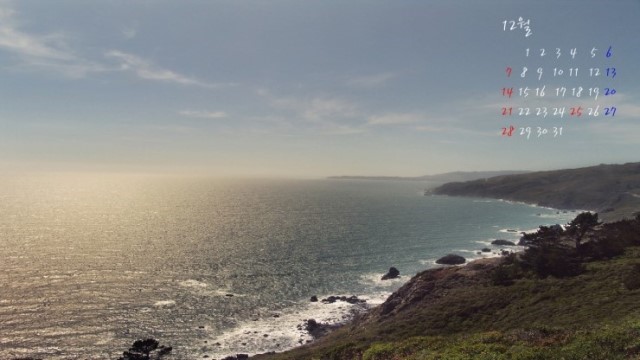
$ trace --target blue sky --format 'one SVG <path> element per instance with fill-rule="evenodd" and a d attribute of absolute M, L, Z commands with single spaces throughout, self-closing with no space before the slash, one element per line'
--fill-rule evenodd
<path fill-rule="evenodd" d="M 640 160 L 640 72 L 637 65 L 640 58 L 640 0 L 606 1 L 343 1 L 160 1 L 0 0 L 0 169 L 25 171 L 113 171 L 194 173 L 221 176 L 322 177 L 332 175 L 388 175 L 411 176 L 459 170 L 547 169 Z M 548 93 L 557 87 L 616 88 L 616 95 L 597 99 L 582 98 L 504 99 L 499 90 L 506 86 L 534 88 L 545 84 Z M 569 118 L 501 117 L 500 108 L 507 105 L 515 107 L 603 107 L 616 106 L 616 117 Z M 500 128 L 509 124 L 518 127 L 563 127 L 562 137 L 500 137 Z M 522 30 L 503 31 L 502 21 L 521 17 L 531 20 L 532 35 L 526 38 Z M 544 79 L 519 78 L 514 74 L 524 66 L 544 69 Z M 616 67 L 617 77 L 587 78 L 588 68 Z M 550 78 L 553 68 L 579 67 L 579 78 Z M 550 53 L 561 47 L 562 57 L 524 57 L 526 47 L 535 53 L 544 46 Z M 515 68 L 512 78 L 505 78 L 505 66 Z M 576 60 L 568 58 L 570 48 L 577 48 Z M 605 57 L 607 47 L 612 46 L 613 57 Z M 595 46 L 597 58 L 587 56 Z"/>

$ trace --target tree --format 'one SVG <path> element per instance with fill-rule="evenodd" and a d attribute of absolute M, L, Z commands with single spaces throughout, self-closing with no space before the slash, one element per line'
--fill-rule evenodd
<path fill-rule="evenodd" d="M 525 246 L 536 247 L 544 246 L 548 245 L 557 244 L 559 236 L 562 235 L 562 228 L 553 227 L 545 226 L 540 226 L 536 232 L 524 234 L 520 240 L 519 245 Z"/>
<path fill-rule="evenodd" d="M 579 248 L 583 239 L 586 234 L 594 230 L 595 227 L 601 224 L 598 220 L 598 213 L 584 212 L 578 215 L 577 215 L 575 219 L 571 221 L 568 225 L 567 233 L 573 237 L 575 241 L 576 249 L 580 249 Z"/>
<path fill-rule="evenodd" d="M 559 277 L 574 276 L 580 274 L 584 269 L 575 256 L 575 250 L 563 243 L 561 238 L 563 233 L 562 228 L 555 227 L 541 226 L 537 232 L 523 235 L 520 245 L 528 246 L 521 258 L 521 264 L 524 269 L 532 270 L 535 274 L 541 278 L 545 278 L 549 276 Z"/>
<path fill-rule="evenodd" d="M 159 346 L 159 342 L 154 339 L 150 338 L 143 340 L 136 340 L 128 351 L 124 351 L 123 356 L 117 360 L 151 360 L 151 353 L 158 350 L 155 354 L 155 359 L 161 359 L 165 355 L 169 354 L 172 350 L 172 347 Z"/>

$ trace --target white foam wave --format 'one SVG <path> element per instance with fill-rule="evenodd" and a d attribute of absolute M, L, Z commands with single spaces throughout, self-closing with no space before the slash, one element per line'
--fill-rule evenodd
<path fill-rule="evenodd" d="M 473 241 L 476 243 L 488 246 L 492 244 L 490 243 L 494 240 L 493 239 L 489 239 L 487 240 L 479 240 Z"/>
<path fill-rule="evenodd" d="M 210 289 L 209 284 L 196 280 L 190 279 L 183 281 L 179 282 L 179 285 L 184 287 L 189 288 L 195 293 L 201 296 L 209 296 L 214 297 L 227 296 L 242 297 L 245 295 L 233 293 L 229 288 Z"/>
<path fill-rule="evenodd" d="M 185 287 L 204 288 L 205 288 L 209 285 L 207 283 L 201 282 L 197 280 L 191 279 L 187 279 L 189 280 L 186 280 L 179 282 L 179 285 Z"/>
<path fill-rule="evenodd" d="M 273 351 L 280 352 L 313 341 L 313 337 L 305 329 L 306 320 L 313 319 L 319 323 L 333 325 L 341 324 L 352 318 L 354 314 L 364 311 L 383 302 L 391 292 L 380 293 L 358 297 L 367 301 L 365 304 L 351 304 L 340 301 L 330 304 L 320 302 L 309 302 L 295 306 L 283 312 L 264 314 L 255 321 L 247 321 L 241 322 L 233 329 L 220 334 L 212 334 L 206 344 L 202 344 L 196 351 L 202 356 L 207 355 L 212 358 L 220 358 L 241 353 L 252 355 L 259 353 Z"/>
<path fill-rule="evenodd" d="M 173 300 L 164 300 L 160 301 L 156 301 L 153 306 L 156 307 L 168 307 L 176 305 L 176 302 Z"/>
<path fill-rule="evenodd" d="M 393 287 L 403 283 L 407 281 L 410 277 L 410 276 L 401 274 L 399 278 L 384 280 L 381 279 L 384 274 L 378 273 L 367 273 L 360 276 L 360 283 L 367 285 L 372 285 L 378 287 Z"/>
<path fill-rule="evenodd" d="M 498 230 L 499 233 L 515 234 L 518 235 L 523 231 L 518 228 L 506 228 Z"/>
<path fill-rule="evenodd" d="M 478 252 L 479 250 L 460 249 L 454 250 L 456 252 L 469 253 L 474 254 Z"/>

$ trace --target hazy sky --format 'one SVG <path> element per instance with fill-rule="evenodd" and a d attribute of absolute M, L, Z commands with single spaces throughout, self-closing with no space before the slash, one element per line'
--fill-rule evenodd
<path fill-rule="evenodd" d="M 0 170 L 48 170 L 182 171 L 224 176 L 422 175 L 458 170 L 547 169 L 640 160 L 640 1 L 476 1 L 395 1 L 283 1 L 166 1 L 0 0 Z M 499 111 L 506 107 L 564 107 L 600 107 L 600 117 L 502 117 Z M 501 126 L 563 128 L 563 136 L 526 139 L 516 133 L 512 138 L 500 137 Z M 547 98 L 506 98 L 501 95 L 502 86 L 536 88 L 546 84 Z M 503 31 L 502 21 L 520 18 L 529 19 L 532 35 L 526 38 L 523 30 Z M 552 98 L 555 87 L 584 87 L 582 98 Z M 578 77 L 551 77 L 554 69 L 579 68 Z M 543 79 L 518 77 L 523 65 L 529 67 L 529 76 L 543 66 Z M 592 87 L 599 87 L 599 101 L 584 95 Z M 616 116 L 603 116 L 603 107 L 616 106 Z M 604 76 L 606 67 L 616 67 L 616 78 Z M 588 77 L 589 68 L 600 68 L 601 77 Z M 614 96 L 604 96 L 605 86 L 617 90 Z M 506 78 L 506 65 L 514 68 L 511 78 Z M 542 46 L 550 53 L 544 58 L 538 56 Z M 569 58 L 570 48 L 577 48 L 576 59 Z M 525 48 L 531 48 L 530 58 L 525 57 Z M 604 56 L 611 45 L 612 57 Z M 589 57 L 595 46 L 597 57 Z M 559 46 L 561 58 L 554 57 Z"/>

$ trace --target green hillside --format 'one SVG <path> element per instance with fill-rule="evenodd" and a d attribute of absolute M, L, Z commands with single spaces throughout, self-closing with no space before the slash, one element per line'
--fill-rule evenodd
<path fill-rule="evenodd" d="M 494 198 L 531 203 L 562 209 L 574 209 L 593 210 L 599 212 L 602 218 L 609 220 L 631 217 L 640 209 L 640 163 L 629 163 L 621 165 L 602 165 L 575 169 L 535 172 L 523 174 L 500 176 L 486 179 L 464 182 L 447 183 L 428 192 L 430 194 Z"/>
<path fill-rule="evenodd" d="M 566 231 L 544 228 L 529 237 L 530 247 L 526 252 L 495 259 L 487 259 L 464 266 L 428 270 L 418 274 L 375 309 L 342 328 L 312 344 L 280 354 L 256 356 L 257 359 L 542 359 L 640 359 L 640 224 L 639 218 L 589 227 L 582 233 L 578 224 Z M 577 248 L 572 245 L 577 233 L 587 234 Z"/>

